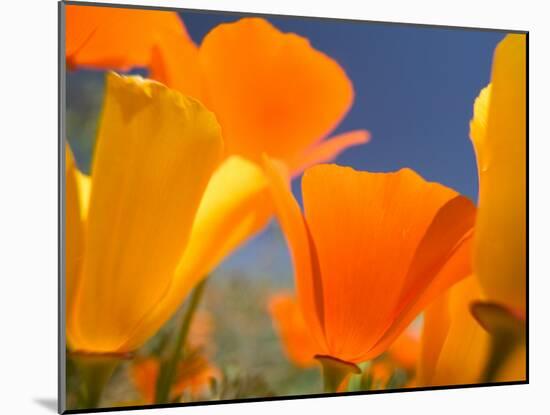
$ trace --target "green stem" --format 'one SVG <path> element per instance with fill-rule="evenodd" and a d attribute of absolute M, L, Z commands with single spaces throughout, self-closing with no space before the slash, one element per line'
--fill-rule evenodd
<path fill-rule="evenodd" d="M 328 356 L 321 356 L 317 355 L 316 358 L 321 364 L 322 368 L 323 386 L 323 391 L 326 393 L 333 393 L 337 392 L 338 388 L 347 376 L 351 374 L 357 374 L 361 373 L 361 369 L 353 363 L 341 360 Z"/>
<path fill-rule="evenodd" d="M 172 350 L 167 359 L 161 365 L 160 371 L 156 386 L 156 395 L 155 400 L 157 404 L 162 403 L 168 403 L 170 398 L 170 391 L 175 379 L 178 365 L 182 357 L 183 350 L 193 317 L 202 297 L 207 279 L 205 277 L 195 288 L 191 295 L 189 304 L 186 309 Z"/>
<path fill-rule="evenodd" d="M 78 370 L 78 374 L 81 381 L 81 389 L 79 395 L 79 400 L 78 405 L 80 409 L 89 409 L 99 407 L 101 397 L 104 389 L 121 360 L 120 357 L 108 355 L 76 355 L 72 357 Z"/>
<path fill-rule="evenodd" d="M 487 331 L 490 336 L 489 357 L 485 366 L 483 374 L 483 381 L 489 383 L 497 381 L 498 373 L 517 347 L 525 343 L 526 335 L 525 321 L 518 315 L 500 304 L 481 301 L 476 301 L 470 305 L 470 310 L 473 316 L 483 328 Z"/>
<path fill-rule="evenodd" d="M 491 335 L 490 340 L 490 356 L 485 366 L 483 380 L 486 383 L 491 383 L 497 381 L 497 376 L 500 370 L 519 344 L 516 337 L 513 333 L 503 332 L 496 332 Z"/>

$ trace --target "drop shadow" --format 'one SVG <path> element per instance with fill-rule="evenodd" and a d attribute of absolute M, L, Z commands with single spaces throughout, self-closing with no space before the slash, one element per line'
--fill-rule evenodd
<path fill-rule="evenodd" d="M 36 398 L 35 397 L 34 402 L 52 412 L 57 413 L 57 399 L 53 398 Z"/>

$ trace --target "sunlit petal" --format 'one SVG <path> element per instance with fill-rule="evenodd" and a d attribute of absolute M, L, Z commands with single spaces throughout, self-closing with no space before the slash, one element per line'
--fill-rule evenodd
<path fill-rule="evenodd" d="M 305 214 L 318 253 L 324 297 L 324 322 L 330 355 L 351 361 L 363 361 L 392 324 L 406 299 L 403 291 L 410 285 L 417 284 L 421 287 L 437 274 L 437 269 L 430 269 L 428 265 L 446 259 L 447 250 L 437 251 L 425 265 L 421 282 L 415 277 L 411 277 L 410 267 L 415 265 L 416 252 L 441 207 L 456 196 L 455 192 L 438 184 L 428 183 L 409 169 L 390 174 L 381 174 L 361 172 L 332 165 L 315 166 L 305 172 L 302 184 Z M 451 232 L 449 239 L 459 237 Z"/>
<path fill-rule="evenodd" d="M 224 257 L 266 226 L 273 213 L 273 205 L 267 189 L 267 182 L 263 172 L 257 165 L 239 157 L 234 156 L 225 160 L 213 174 L 200 203 L 193 225 L 189 241 L 173 276 L 173 282 L 155 308 L 139 325 L 134 342 L 139 343 L 142 336 L 146 336 L 158 325 L 157 321 L 164 321 L 174 313 L 195 285 L 212 271 Z"/>
<path fill-rule="evenodd" d="M 109 73 L 104 109 L 98 135 L 92 170 L 92 186 L 88 216 L 87 248 L 80 287 L 76 295 L 74 309 L 69 312 L 68 330 L 76 332 L 79 342 L 74 348 L 99 352 L 120 352 L 139 345 L 132 340 L 146 335 L 134 332 L 136 328 L 164 295 L 171 285 L 176 267 L 186 246 L 196 212 L 209 179 L 222 154 L 222 143 L 219 127 L 213 115 L 197 102 L 154 82 L 135 77 L 122 77 Z M 159 320 L 149 336 L 165 322 Z"/>
<path fill-rule="evenodd" d="M 521 313 L 525 313 L 526 291 L 526 94 L 526 35 L 510 34 L 498 45 L 494 56 L 490 95 L 488 108 L 485 112 L 487 116 L 485 137 L 476 127 L 472 131 L 472 138 L 476 147 L 480 180 L 479 209 L 476 227 L 474 264 L 475 272 L 488 299 L 505 304 Z M 474 125 L 482 124 L 479 120 L 484 113 L 476 110 Z"/>

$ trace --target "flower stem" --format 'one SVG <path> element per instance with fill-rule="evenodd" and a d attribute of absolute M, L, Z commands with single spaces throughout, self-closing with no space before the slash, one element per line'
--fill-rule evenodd
<path fill-rule="evenodd" d="M 494 303 L 478 301 L 471 304 L 470 309 L 473 316 L 478 322 L 490 335 L 490 342 L 489 357 L 486 363 L 483 374 L 483 381 L 487 383 L 497 382 L 498 374 L 502 367 L 515 350 L 526 341 L 526 329 L 525 322 L 522 317 L 512 312 L 504 306 Z"/>
<path fill-rule="evenodd" d="M 91 409 L 99 406 L 102 393 L 111 376 L 121 360 L 119 357 L 112 355 L 74 355 L 72 358 L 76 365 L 81 382 L 81 389 L 79 395 L 79 400 L 78 405 L 80 409 Z"/>
<path fill-rule="evenodd" d="M 320 362 L 322 367 L 323 387 L 323 391 L 326 393 L 333 393 L 337 392 L 339 387 L 348 375 L 361 373 L 361 369 L 353 363 L 344 361 L 339 359 L 328 356 L 322 356 L 318 355 L 314 357 Z"/>
<path fill-rule="evenodd" d="M 195 288 L 192 293 L 190 299 L 189 304 L 186 309 L 174 344 L 167 358 L 161 364 L 159 376 L 157 380 L 155 401 L 157 404 L 162 403 L 169 403 L 171 387 L 174 382 L 178 365 L 182 357 L 183 350 L 193 317 L 202 297 L 207 279 L 205 277 Z"/>

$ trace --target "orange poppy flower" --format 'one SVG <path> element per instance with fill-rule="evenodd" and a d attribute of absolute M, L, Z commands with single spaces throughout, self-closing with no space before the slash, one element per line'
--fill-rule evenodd
<path fill-rule="evenodd" d="M 488 300 L 503 306 L 521 317 L 525 318 L 527 253 L 526 244 L 526 189 L 527 183 L 526 150 L 527 146 L 526 127 L 526 35 L 509 34 L 496 48 L 493 60 L 491 84 L 481 92 L 475 103 L 473 119 L 470 126 L 470 133 L 476 153 L 479 175 L 479 211 L 475 231 L 474 271 Z"/>
<path fill-rule="evenodd" d="M 275 327 L 279 335 L 285 353 L 289 360 L 297 366 L 304 368 L 317 366 L 317 362 L 314 357 L 318 352 L 316 345 L 310 335 L 298 304 L 294 296 L 288 293 L 279 293 L 270 297 L 268 304 L 268 308 Z"/>
<path fill-rule="evenodd" d="M 186 357 L 182 360 L 178 366 L 175 381 L 171 389 L 170 400 L 178 400 L 187 391 L 193 399 L 197 399 L 207 390 L 212 380 L 220 377 L 220 371 L 216 366 L 210 363 L 206 356 L 200 353 L 200 350 L 190 349 L 186 352 Z M 153 404 L 155 400 L 156 385 L 160 368 L 160 361 L 150 356 L 149 358 L 137 359 L 133 362 L 131 369 L 131 375 L 132 381 L 142 397 L 144 403 Z"/>
<path fill-rule="evenodd" d="M 298 173 L 306 167 L 319 162 L 330 160 L 347 147 L 368 141 L 367 131 L 353 131 L 324 142 L 320 141 L 337 126 L 352 105 L 354 93 L 352 84 L 345 72 L 336 61 L 312 47 L 307 39 L 292 33 L 282 33 L 263 18 L 244 18 L 236 22 L 219 25 L 209 32 L 196 52 L 196 59 L 189 59 L 187 54 L 180 51 L 185 40 L 174 36 L 170 37 L 172 42 L 164 42 L 153 59 L 151 77 L 186 94 L 196 97 L 215 113 L 222 128 L 227 153 L 240 155 L 250 160 L 260 162 L 262 152 L 283 161 L 293 173 Z"/>
<path fill-rule="evenodd" d="M 301 180 L 305 214 L 301 212 L 277 166 L 266 157 L 264 162 L 279 219 L 292 253 L 299 303 L 309 332 L 319 354 L 347 362 L 358 363 L 372 359 L 384 352 L 422 309 L 444 290 L 470 273 L 471 234 L 476 208 L 468 199 L 441 185 L 427 182 L 411 170 L 405 169 L 395 173 L 368 173 L 334 165 L 320 165 L 307 170 Z"/>
<path fill-rule="evenodd" d="M 391 358 L 396 364 L 398 366 L 410 372 L 415 370 L 420 354 L 420 340 L 419 335 L 416 334 L 409 329 L 407 329 L 393 342 L 388 351 Z"/>
<path fill-rule="evenodd" d="M 79 5 L 65 5 L 66 45 L 66 60 L 69 68 L 85 67 L 99 69 L 115 69 L 124 71 L 137 67 L 150 67 L 153 51 L 159 49 L 164 39 L 174 36 L 180 39 L 182 49 L 195 48 L 183 24 L 175 12 L 99 6 Z"/>
<path fill-rule="evenodd" d="M 269 300 L 268 307 L 270 313 L 275 327 L 279 335 L 285 353 L 291 362 L 300 367 L 305 368 L 317 366 L 318 363 L 314 356 L 321 354 L 311 336 L 308 330 L 299 305 L 294 295 L 287 293 L 278 293 L 271 296 Z M 405 330 L 392 344 L 388 350 L 389 357 L 397 365 L 407 370 L 413 370 L 416 364 L 419 352 L 419 340 L 409 330 Z"/>
<path fill-rule="evenodd" d="M 175 381 L 171 389 L 171 400 L 177 400 L 187 391 L 193 399 L 199 398 L 208 388 L 212 379 L 220 378 L 220 371 L 217 366 L 210 362 L 208 357 L 212 351 L 211 335 L 212 331 L 212 322 L 210 314 L 200 309 L 194 317 L 190 328 L 188 340 L 182 359 L 178 366 Z M 155 357 L 145 357 L 134 360 L 130 369 L 131 380 L 140 394 L 144 403 L 151 404 L 155 402 L 156 385 L 160 368 L 160 360 Z"/>

